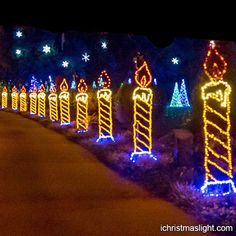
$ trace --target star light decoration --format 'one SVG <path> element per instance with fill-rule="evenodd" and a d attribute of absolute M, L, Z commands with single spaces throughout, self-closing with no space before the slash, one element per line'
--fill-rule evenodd
<path fill-rule="evenodd" d="M 83 61 L 88 62 L 90 60 L 90 56 L 86 51 L 83 55 L 82 53 L 82 60 L 85 60 Z"/>
<path fill-rule="evenodd" d="M 65 68 L 67 68 L 69 66 L 69 62 L 65 60 L 65 61 L 62 62 L 62 66 Z"/>
<path fill-rule="evenodd" d="M 16 30 L 16 37 L 21 38 L 23 35 L 22 31 L 18 30 L 17 32 Z"/>
<path fill-rule="evenodd" d="M 46 44 L 47 45 L 43 46 L 43 50 L 42 51 L 46 54 L 50 53 L 51 51 L 51 47 Z"/>
<path fill-rule="evenodd" d="M 171 60 L 173 64 L 179 64 L 179 59 L 177 57 L 173 57 L 175 58 L 171 58 L 173 59 Z"/>

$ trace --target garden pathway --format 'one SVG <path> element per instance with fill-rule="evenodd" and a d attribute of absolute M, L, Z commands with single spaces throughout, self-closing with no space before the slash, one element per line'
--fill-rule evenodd
<path fill-rule="evenodd" d="M 175 224 L 191 225 L 196 223 L 191 217 L 172 204 L 157 198 L 151 197 L 148 192 L 131 182 L 121 177 L 98 161 L 95 156 L 83 148 L 69 141 L 64 136 L 42 126 L 36 122 L 11 113 L 0 111 L 0 229 L 0 235 L 44 236 L 121 236 L 188 235 L 208 235 L 199 233 L 183 232 L 179 233 L 169 232 L 160 233 L 160 224 Z"/>

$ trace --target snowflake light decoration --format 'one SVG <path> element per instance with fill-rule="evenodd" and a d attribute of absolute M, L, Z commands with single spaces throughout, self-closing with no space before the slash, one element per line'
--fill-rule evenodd
<path fill-rule="evenodd" d="M 51 52 L 51 47 L 46 44 L 47 45 L 43 46 L 43 51 L 46 55 L 47 54 Z"/>
<path fill-rule="evenodd" d="M 18 37 L 19 38 L 23 36 L 23 35 L 22 31 L 18 30 L 16 33 L 16 37 Z"/>
<path fill-rule="evenodd" d="M 90 56 L 86 51 L 83 55 L 82 53 L 82 60 L 85 60 L 83 61 L 88 62 L 90 60 Z"/>
<path fill-rule="evenodd" d="M 22 54 L 22 50 L 20 49 L 16 49 L 15 53 L 17 54 L 15 55 L 21 55 Z"/>
<path fill-rule="evenodd" d="M 67 68 L 69 66 L 69 62 L 65 60 L 65 61 L 62 62 L 62 66 L 65 68 Z"/>
<path fill-rule="evenodd" d="M 107 42 L 103 41 L 101 42 L 101 46 L 103 49 L 107 49 Z"/>
<path fill-rule="evenodd" d="M 173 57 L 175 58 L 171 58 L 173 59 L 171 60 L 173 64 L 179 64 L 179 59 L 177 57 Z"/>

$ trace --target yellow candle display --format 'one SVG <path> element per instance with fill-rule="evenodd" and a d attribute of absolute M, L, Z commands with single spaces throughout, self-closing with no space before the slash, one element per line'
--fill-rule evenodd
<path fill-rule="evenodd" d="M 104 70 L 103 70 L 100 75 L 98 79 L 98 85 L 100 85 L 101 80 L 103 81 L 102 85 L 102 89 L 98 90 L 97 94 L 98 104 L 98 119 L 99 137 L 96 142 L 98 142 L 101 140 L 107 140 L 111 139 L 113 142 L 114 140 L 112 133 L 112 92 L 110 88 L 111 80 L 106 71 Z"/>
<path fill-rule="evenodd" d="M 12 95 L 11 93 L 12 99 L 12 108 L 13 110 L 17 110 L 18 108 L 18 92 L 16 87 L 14 86 L 12 89 Z"/>
<path fill-rule="evenodd" d="M 152 106 L 153 94 L 151 89 L 146 87 L 152 82 L 152 77 L 146 62 L 144 61 L 143 65 L 138 68 L 135 73 L 135 81 L 140 86 L 136 88 L 133 93 L 134 107 L 134 115 L 133 132 L 134 150 L 130 158 L 131 161 L 135 162 L 137 158 L 141 155 L 148 155 L 155 160 L 156 160 L 152 153 Z"/>
<path fill-rule="evenodd" d="M 45 88 L 43 84 L 41 84 L 38 95 L 38 116 L 43 117 L 47 116 L 46 115 L 46 97 Z"/>
<path fill-rule="evenodd" d="M 218 52 L 214 41 L 210 41 L 210 47 L 204 63 L 204 71 L 211 81 L 202 86 L 203 111 L 203 115 L 204 129 L 203 127 L 205 142 L 205 159 L 204 163 L 205 171 L 205 182 L 201 189 L 203 193 L 210 195 L 225 195 L 231 192 L 236 192 L 236 189 L 233 180 L 232 165 L 231 146 L 230 127 L 231 129 L 230 112 L 230 99 L 231 87 L 228 83 L 223 81 L 223 76 L 226 72 L 227 64 L 222 56 Z"/>
<path fill-rule="evenodd" d="M 30 114 L 34 115 L 37 114 L 37 90 L 35 86 L 34 88 L 33 86 L 32 91 L 29 96 L 30 98 Z"/>
<path fill-rule="evenodd" d="M 22 112 L 26 112 L 27 110 L 27 99 L 26 88 L 23 86 L 22 86 L 20 94 L 20 111 Z"/>
<path fill-rule="evenodd" d="M 70 123 L 70 95 L 68 91 L 68 85 L 66 79 L 63 79 L 63 80 L 60 86 L 60 90 L 63 91 L 59 94 L 60 106 L 60 115 L 61 125 L 69 125 Z"/>
<path fill-rule="evenodd" d="M 2 109 L 7 108 L 8 100 L 8 95 L 6 86 L 4 86 L 2 92 Z"/>
<path fill-rule="evenodd" d="M 84 80 L 82 79 L 81 79 L 78 85 L 78 92 L 80 92 L 76 95 L 77 109 L 76 122 L 76 126 L 78 130 L 78 132 L 86 132 L 88 129 L 88 94 L 86 93 L 87 89 L 87 86 Z"/>
<path fill-rule="evenodd" d="M 55 84 L 51 84 L 50 88 L 49 92 L 50 90 L 50 95 L 48 96 L 49 102 L 49 114 L 50 120 L 55 121 L 59 120 L 58 119 L 58 102 L 57 97 L 58 97 L 56 93 L 56 89 L 54 85 Z"/>

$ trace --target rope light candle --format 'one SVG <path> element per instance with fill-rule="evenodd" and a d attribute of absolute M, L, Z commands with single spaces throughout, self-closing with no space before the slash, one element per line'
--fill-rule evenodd
<path fill-rule="evenodd" d="M 4 86 L 2 92 L 2 109 L 3 109 L 7 108 L 8 102 L 8 95 L 6 86 Z"/>
<path fill-rule="evenodd" d="M 49 117 L 51 121 L 57 121 L 58 119 L 58 95 L 56 93 L 56 89 L 53 83 L 51 83 L 49 91 L 50 91 L 50 93 L 48 97 L 49 103 Z"/>
<path fill-rule="evenodd" d="M 16 86 L 13 86 L 12 91 L 12 95 L 11 93 L 12 99 L 12 110 L 17 110 L 18 108 L 18 98 L 19 100 L 18 92 Z"/>
<path fill-rule="evenodd" d="M 35 115 L 37 114 L 37 90 L 35 86 L 32 88 L 32 90 L 29 96 L 30 98 L 30 114 Z"/>
<path fill-rule="evenodd" d="M 26 112 L 27 110 L 27 98 L 26 89 L 23 85 L 20 92 L 20 111 L 22 112 Z"/>
<path fill-rule="evenodd" d="M 60 85 L 60 87 L 61 93 L 59 94 L 60 106 L 60 115 L 61 125 L 69 125 L 70 123 L 70 95 L 68 91 L 68 85 L 66 80 L 65 77 Z"/>
<path fill-rule="evenodd" d="M 114 141 L 114 138 L 112 132 L 112 92 L 110 88 L 111 80 L 109 76 L 106 71 L 107 70 L 103 70 L 100 75 L 98 79 L 98 86 L 100 85 L 101 89 L 99 89 L 97 93 L 98 105 L 98 120 L 99 136 L 96 142 L 98 142 L 102 140 L 110 140 Z M 100 83 L 102 79 L 103 83 Z"/>
<path fill-rule="evenodd" d="M 43 84 L 41 84 L 40 87 L 38 95 L 38 116 L 43 117 L 47 116 L 46 115 L 46 97 L 45 88 Z"/>
<path fill-rule="evenodd" d="M 231 192 L 236 192 L 235 185 L 233 181 L 232 164 L 231 145 L 230 128 L 231 130 L 230 111 L 230 99 L 231 87 L 227 82 L 223 81 L 223 77 L 226 72 L 227 64 L 222 56 L 217 52 L 215 41 L 210 41 L 209 49 L 203 66 L 206 74 L 209 78 L 211 82 L 206 83 L 201 89 L 202 90 L 203 108 L 203 115 L 204 129 L 203 127 L 205 142 L 205 155 L 204 159 L 205 175 L 205 182 L 201 189 L 204 194 L 217 196 L 220 195 L 225 195 Z"/>
<path fill-rule="evenodd" d="M 88 129 L 88 94 L 86 93 L 87 89 L 87 85 L 84 80 L 85 79 L 80 79 L 80 81 L 77 88 L 79 93 L 76 95 L 77 109 L 76 122 L 76 126 L 78 130 L 78 132 L 86 132 Z"/>
<path fill-rule="evenodd" d="M 148 68 L 147 62 L 145 60 L 142 65 L 136 70 L 135 75 L 135 80 L 138 85 L 138 87 L 134 90 L 133 94 L 134 106 L 134 113 L 133 134 L 134 150 L 130 158 L 131 161 L 135 162 L 139 156 L 143 155 L 147 155 L 156 161 L 156 157 L 152 153 L 152 118 L 153 94 L 151 89 L 146 87 L 152 82 L 152 76 Z"/>

